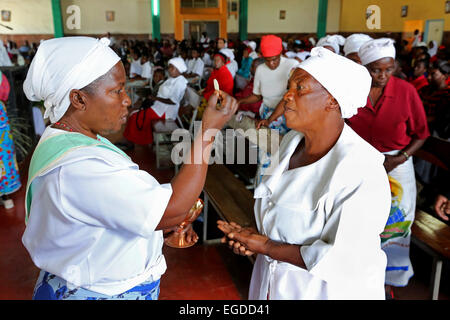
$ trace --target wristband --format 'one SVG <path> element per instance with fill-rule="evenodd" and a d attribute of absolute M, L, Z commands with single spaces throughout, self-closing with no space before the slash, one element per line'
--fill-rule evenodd
<path fill-rule="evenodd" d="M 409 154 L 404 151 L 401 151 L 401 152 L 406 158 L 406 160 L 408 160 L 410 156 Z"/>

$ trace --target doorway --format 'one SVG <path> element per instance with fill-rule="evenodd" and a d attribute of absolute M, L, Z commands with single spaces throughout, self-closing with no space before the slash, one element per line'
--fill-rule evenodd
<path fill-rule="evenodd" d="M 427 44 L 431 41 L 433 40 L 437 42 L 437 46 L 440 46 L 442 41 L 444 29 L 444 20 L 442 19 L 436 19 L 434 20 L 427 20 L 426 23 L 424 35 L 424 40 Z"/>
<path fill-rule="evenodd" d="M 212 40 L 219 37 L 219 21 L 188 21 L 184 20 L 184 39 L 188 40 L 192 39 L 199 42 L 203 32 L 206 32 L 208 37 Z"/>

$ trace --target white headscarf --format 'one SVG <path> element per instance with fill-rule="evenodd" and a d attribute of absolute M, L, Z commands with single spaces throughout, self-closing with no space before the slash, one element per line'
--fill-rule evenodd
<path fill-rule="evenodd" d="M 372 79 L 366 68 L 356 63 L 349 59 L 334 53 L 329 50 L 322 47 L 314 47 L 311 52 L 311 57 L 299 64 L 298 68 L 302 68 L 314 77 L 338 102 L 341 110 L 342 118 L 349 118 L 357 113 L 357 109 L 366 105 L 368 96 L 371 86 Z"/>
<path fill-rule="evenodd" d="M 70 105 L 70 99 L 69 97 L 71 90 L 84 88 L 95 80 L 108 72 L 116 63 L 120 61 L 120 57 L 109 47 L 109 40 L 106 38 L 99 39 L 79 36 L 81 37 L 66 37 L 47 40 L 41 43 L 36 54 L 33 59 L 23 85 L 23 89 L 28 99 L 32 101 L 44 101 L 45 111 L 44 118 L 50 118 L 51 123 L 57 122 L 66 112 Z"/>
<path fill-rule="evenodd" d="M 169 66 L 171 64 L 176 68 L 177 68 L 180 73 L 184 73 L 187 71 L 187 67 L 185 61 L 180 57 L 176 57 L 171 59 L 168 61 Z"/>
<path fill-rule="evenodd" d="M 362 65 L 366 65 L 370 63 L 383 58 L 388 57 L 395 59 L 395 55 L 396 53 L 394 45 L 395 41 L 389 38 L 381 38 L 377 39 L 371 40 L 363 44 L 360 49 L 358 54 L 361 60 Z"/>
<path fill-rule="evenodd" d="M 0 66 L 13 66 L 6 49 L 2 40 L 0 40 Z"/>
<path fill-rule="evenodd" d="M 256 47 L 257 45 L 255 41 L 249 41 L 247 45 L 254 51 L 256 50 Z"/>
<path fill-rule="evenodd" d="M 331 46 L 334 50 L 335 53 L 338 54 L 340 53 L 340 46 L 343 46 L 345 43 L 345 39 L 343 36 L 339 35 L 327 35 L 319 40 L 317 43 L 316 47 L 318 47 Z"/>
<path fill-rule="evenodd" d="M 343 50 L 345 55 L 346 56 L 352 53 L 358 53 L 361 46 L 366 42 L 372 40 L 372 38 L 366 34 L 362 34 L 358 33 L 359 34 L 353 34 L 348 37 L 347 38 L 345 42 Z"/>
<path fill-rule="evenodd" d="M 236 58 L 235 57 L 234 54 L 232 50 L 228 48 L 224 48 L 219 51 L 219 52 L 223 54 L 229 58 L 231 62 L 232 61 Z"/>
<path fill-rule="evenodd" d="M 433 43 L 433 48 L 429 48 L 428 51 L 428 52 L 430 56 L 431 57 L 435 56 L 437 52 L 438 48 L 437 43 L 435 40 L 430 41 Z"/>

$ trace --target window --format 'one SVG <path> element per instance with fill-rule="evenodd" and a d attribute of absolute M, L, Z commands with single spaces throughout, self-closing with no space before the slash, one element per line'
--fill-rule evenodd
<path fill-rule="evenodd" d="M 181 8 L 217 8 L 218 6 L 218 0 L 181 0 Z"/>

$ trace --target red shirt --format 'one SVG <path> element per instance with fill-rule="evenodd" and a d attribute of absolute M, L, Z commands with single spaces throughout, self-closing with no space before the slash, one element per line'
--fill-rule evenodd
<path fill-rule="evenodd" d="M 208 100 L 215 90 L 213 82 L 214 79 L 217 79 L 219 85 L 219 89 L 229 94 L 229 95 L 233 95 L 234 81 L 232 76 L 228 68 L 224 65 L 219 69 L 213 69 L 211 74 L 207 81 L 206 86 L 203 93 L 203 97 Z"/>
<path fill-rule="evenodd" d="M 358 109 L 358 113 L 347 121 L 354 131 L 379 151 L 384 152 L 395 150 L 401 150 L 411 143 L 412 138 L 423 140 L 428 137 L 429 133 L 426 116 L 422 102 L 415 88 L 409 83 L 392 75 L 384 89 L 382 95 L 374 107 L 368 99 L 366 107 Z"/>
<path fill-rule="evenodd" d="M 429 85 L 429 83 L 425 75 L 422 75 L 414 79 L 411 79 L 409 82 L 415 87 L 418 92 L 420 92 L 421 89 Z"/>

